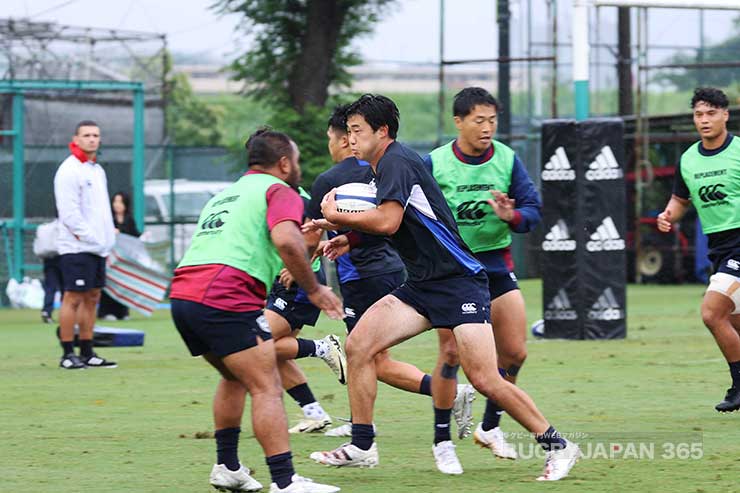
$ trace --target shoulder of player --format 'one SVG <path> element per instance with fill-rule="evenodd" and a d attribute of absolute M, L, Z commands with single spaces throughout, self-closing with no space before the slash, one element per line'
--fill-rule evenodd
<path fill-rule="evenodd" d="M 385 154 L 379 159 L 378 167 L 390 161 L 397 162 L 403 162 L 413 166 L 415 165 L 424 166 L 422 157 L 415 151 L 409 147 L 395 140 L 386 150 Z"/>
<path fill-rule="evenodd" d="M 340 184 L 344 175 L 350 170 L 357 166 L 357 161 L 353 156 L 333 165 L 332 167 L 321 173 L 316 178 L 314 182 L 325 183 L 331 186 L 336 186 Z"/>
<path fill-rule="evenodd" d="M 433 163 L 435 156 L 439 156 L 443 152 L 450 150 L 455 141 L 454 139 L 446 143 L 433 149 L 428 153 L 426 157 Z"/>
<path fill-rule="evenodd" d="M 266 195 L 268 199 L 272 197 L 277 194 L 282 198 L 297 198 L 303 200 L 299 192 L 286 183 L 282 182 L 274 183 L 267 188 Z"/>
<path fill-rule="evenodd" d="M 687 149 L 681 154 L 681 159 L 689 155 L 694 154 L 700 155 L 699 151 L 699 147 L 701 144 L 701 140 L 695 142 Z"/>
<path fill-rule="evenodd" d="M 500 149 L 505 150 L 511 151 L 512 153 L 516 153 L 515 152 L 511 147 L 504 143 L 495 139 L 492 139 L 492 143 L 494 147 L 494 152 Z"/>
<path fill-rule="evenodd" d="M 728 146 L 728 148 L 735 148 L 740 149 L 740 139 L 737 135 L 731 134 L 731 140 Z"/>

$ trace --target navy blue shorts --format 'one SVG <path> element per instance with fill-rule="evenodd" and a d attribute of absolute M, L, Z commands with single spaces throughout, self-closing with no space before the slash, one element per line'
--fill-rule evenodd
<path fill-rule="evenodd" d="M 290 289 L 286 289 L 277 279 L 273 284 L 267 299 L 266 309 L 270 310 L 283 317 L 289 324 L 292 330 L 299 330 L 305 325 L 314 326 L 320 316 L 321 310 L 308 301 L 303 292 L 302 293 L 294 282 Z"/>
<path fill-rule="evenodd" d="M 193 356 L 199 356 L 210 352 L 221 357 L 257 346 L 257 336 L 264 341 L 272 339 L 269 326 L 261 310 L 246 312 L 234 312 L 217 309 L 203 304 L 185 300 L 171 299 L 171 312 L 176 327 L 186 345 Z"/>
<path fill-rule="evenodd" d="M 473 323 L 490 323 L 490 300 L 487 274 L 482 271 L 474 276 L 469 276 L 414 283 L 408 281 L 391 293 L 405 303 L 411 306 L 419 313 L 431 321 L 432 328 L 447 328 L 451 329 L 459 325 Z"/>
<path fill-rule="evenodd" d="M 77 253 L 75 254 L 64 254 L 59 257 L 59 266 L 61 274 L 63 291 L 73 291 L 82 292 L 97 288 L 101 288 L 105 286 L 106 258 L 90 253 Z"/>
<path fill-rule="evenodd" d="M 492 301 L 506 293 L 513 290 L 519 289 L 517 278 L 513 272 L 509 272 L 507 273 L 489 273 L 487 274 L 489 286 L 490 300 Z"/>
<path fill-rule="evenodd" d="M 363 314 L 376 302 L 385 296 L 390 294 L 404 282 L 406 278 L 406 272 L 402 270 L 394 272 L 370 277 L 340 284 L 340 289 L 343 299 L 345 315 L 344 321 L 347 328 L 347 333 L 351 332 Z"/>
<path fill-rule="evenodd" d="M 736 277 L 740 277 L 740 251 L 737 250 L 729 254 L 723 256 L 717 259 L 713 263 L 714 273 L 720 272 L 732 275 Z"/>

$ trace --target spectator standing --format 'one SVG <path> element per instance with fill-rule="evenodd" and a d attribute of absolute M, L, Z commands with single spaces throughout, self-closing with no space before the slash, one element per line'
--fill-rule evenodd
<path fill-rule="evenodd" d="M 105 171 L 96 161 L 97 153 L 100 143 L 100 129 L 96 122 L 86 120 L 79 123 L 69 147 L 71 155 L 64 160 L 57 170 L 54 180 L 54 192 L 60 223 L 57 245 L 60 256 L 60 266 L 64 295 L 59 317 L 60 338 L 63 349 L 60 367 L 64 369 L 83 369 L 89 367 L 101 367 L 114 368 L 117 364 L 98 356 L 93 350 L 93 332 L 96 305 L 105 282 L 105 259 L 115 243 L 115 233 L 111 211 Z M 74 328 L 76 322 L 79 326 L 80 356 L 74 354 Z"/>
<path fill-rule="evenodd" d="M 118 191 L 112 196 L 111 207 L 113 221 L 116 233 L 121 233 L 136 237 L 140 237 L 141 233 L 137 228 L 130 209 L 130 197 L 125 191 Z M 129 315 L 129 307 L 118 302 L 103 291 L 99 302 L 97 315 L 99 319 L 114 320 L 128 319 Z"/>
<path fill-rule="evenodd" d="M 34 240 L 33 249 L 35 255 L 42 259 L 44 276 L 43 285 L 45 294 L 44 298 L 44 302 L 41 313 L 41 318 L 44 323 L 54 323 L 53 316 L 54 300 L 56 293 L 61 290 L 61 273 L 59 265 L 59 255 L 56 243 L 58 235 L 58 219 L 54 221 L 42 224 L 36 229 L 36 235 Z"/>

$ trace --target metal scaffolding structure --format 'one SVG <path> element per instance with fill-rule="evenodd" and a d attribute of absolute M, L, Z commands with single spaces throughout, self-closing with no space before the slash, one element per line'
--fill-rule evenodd
<path fill-rule="evenodd" d="M 164 34 L 85 27 L 69 26 L 51 22 L 39 22 L 26 19 L 0 18 L 0 78 L 6 80 L 26 79 L 41 80 L 97 80 L 121 82 L 135 80 L 143 82 L 146 92 L 155 95 L 163 93 L 167 66 L 167 42 Z"/>
<path fill-rule="evenodd" d="M 87 119 L 102 122 L 107 135 L 109 153 L 106 160 L 124 174 L 131 187 L 134 217 L 141 230 L 144 220 L 145 138 L 160 143 L 165 140 L 166 132 L 164 112 L 167 90 L 166 78 L 169 67 L 166 38 L 163 34 L 69 26 L 48 22 L 38 22 L 25 19 L 0 19 L 0 148 L 0 153 L 8 150 L 1 160 L 13 166 L 0 171 L 4 177 L 12 177 L 2 190 L 12 195 L 12 220 L 5 223 L 12 237 L 12 277 L 19 279 L 36 266 L 27 262 L 28 233 L 32 233 L 36 225 L 27 221 L 27 208 L 34 204 L 25 195 L 36 193 L 30 177 L 42 167 L 46 177 L 51 177 L 76 121 Z M 144 115 L 147 107 L 155 109 L 152 115 Z"/>

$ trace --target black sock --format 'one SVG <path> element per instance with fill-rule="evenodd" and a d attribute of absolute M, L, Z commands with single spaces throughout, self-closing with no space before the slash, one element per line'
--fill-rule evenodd
<path fill-rule="evenodd" d="M 316 402 L 315 398 L 307 383 L 303 383 L 291 388 L 285 391 L 298 403 L 300 407 Z"/>
<path fill-rule="evenodd" d="M 358 424 L 352 423 L 352 437 L 351 444 L 363 450 L 369 450 L 373 443 L 375 434 L 374 429 L 372 424 Z"/>
<path fill-rule="evenodd" d="M 484 431 L 488 431 L 496 427 L 498 427 L 503 413 L 503 409 L 494 401 L 488 398 L 486 405 L 481 426 Z"/>
<path fill-rule="evenodd" d="M 298 352 L 296 356 L 296 359 L 308 357 L 315 355 L 316 348 L 315 341 L 307 339 L 297 338 L 298 348 Z"/>
<path fill-rule="evenodd" d="M 535 436 L 536 441 L 538 442 L 545 451 L 550 451 L 555 450 L 564 449 L 566 445 L 565 440 L 561 436 L 554 428 L 555 427 L 550 426 L 544 434 Z"/>
<path fill-rule="evenodd" d="M 435 445 L 443 441 L 451 441 L 450 426 L 450 421 L 452 409 L 441 409 L 434 407 L 435 424 L 434 431 L 434 443 Z"/>
<path fill-rule="evenodd" d="M 61 343 L 63 350 L 63 356 L 74 353 L 74 342 L 72 341 L 62 341 Z"/>
<path fill-rule="evenodd" d="M 295 473 L 295 472 L 292 462 L 292 456 L 291 451 L 271 456 L 266 458 L 266 462 L 269 468 L 272 481 L 282 490 L 292 483 L 292 477 Z"/>
<path fill-rule="evenodd" d="M 425 374 L 421 381 L 419 391 L 420 394 L 431 396 L 431 388 L 432 376 L 428 374 Z"/>
<path fill-rule="evenodd" d="M 84 358 L 90 358 L 93 354 L 93 340 L 87 340 L 79 339 L 80 351 L 80 356 Z"/>
<path fill-rule="evenodd" d="M 740 388 L 740 361 L 736 361 L 738 362 L 728 363 L 733 384 L 733 387 Z"/>
<path fill-rule="evenodd" d="M 217 450 L 217 464 L 224 464 L 229 470 L 234 471 L 238 470 L 240 466 L 238 456 L 238 444 L 240 431 L 239 427 L 216 430 L 215 435 Z"/>

